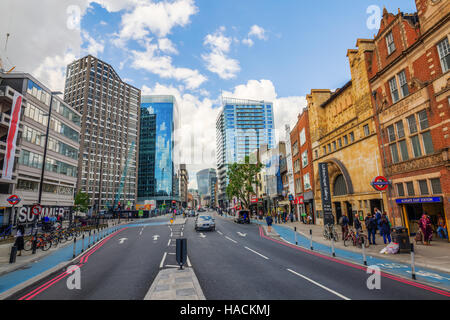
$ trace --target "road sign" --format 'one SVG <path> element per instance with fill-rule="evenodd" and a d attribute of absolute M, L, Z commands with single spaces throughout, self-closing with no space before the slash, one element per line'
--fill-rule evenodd
<path fill-rule="evenodd" d="M 41 206 L 38 204 L 37 204 L 33 206 L 31 210 L 32 214 L 36 216 L 40 215 L 42 211 L 42 206 Z"/>
<path fill-rule="evenodd" d="M 377 176 L 371 183 L 372 186 L 378 191 L 383 191 L 387 189 L 389 187 L 390 183 L 386 178 L 382 176 Z"/>
<path fill-rule="evenodd" d="M 8 203 L 9 203 L 14 206 L 15 205 L 17 205 L 21 200 L 17 195 L 13 195 L 11 196 L 7 199 Z"/>

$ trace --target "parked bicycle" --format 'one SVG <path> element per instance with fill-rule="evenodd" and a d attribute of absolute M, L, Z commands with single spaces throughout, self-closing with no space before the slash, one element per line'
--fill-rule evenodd
<path fill-rule="evenodd" d="M 354 232 L 353 228 L 350 228 L 347 235 L 344 240 L 344 246 L 347 247 L 350 243 L 354 246 L 362 247 L 362 243 L 364 242 L 365 249 L 366 248 L 368 248 L 370 244 L 368 240 L 368 238 L 361 230 L 358 235 Z"/>
<path fill-rule="evenodd" d="M 324 230 L 324 231 L 323 235 L 326 240 L 330 240 L 333 239 L 334 241 L 338 241 L 338 235 L 333 225 L 325 225 Z"/>
<path fill-rule="evenodd" d="M 25 242 L 24 249 L 25 251 L 29 251 L 32 250 L 34 240 L 36 240 L 36 249 L 40 249 L 44 251 L 45 251 L 49 250 L 52 245 L 52 243 L 50 239 L 49 238 L 49 234 L 44 234 L 42 235 L 36 235 L 32 236 L 32 238 Z"/>

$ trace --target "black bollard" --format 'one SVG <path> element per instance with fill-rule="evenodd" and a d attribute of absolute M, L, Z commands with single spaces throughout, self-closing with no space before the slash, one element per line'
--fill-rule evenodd
<path fill-rule="evenodd" d="M 17 247 L 15 244 L 13 247 L 12 245 L 11 251 L 9 263 L 14 263 L 16 262 L 17 250 L 18 252 Z"/>

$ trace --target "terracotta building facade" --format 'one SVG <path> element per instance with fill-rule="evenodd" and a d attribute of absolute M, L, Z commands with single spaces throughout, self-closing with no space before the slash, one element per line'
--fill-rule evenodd
<path fill-rule="evenodd" d="M 400 12 L 393 14 L 384 10 L 379 31 L 373 40 L 373 49 L 366 52 L 372 102 L 378 134 L 378 139 L 383 161 L 383 173 L 391 183 L 388 192 L 388 207 L 394 218 L 397 225 L 402 225 L 408 228 L 412 236 L 418 231 L 418 222 L 423 213 L 430 215 L 435 231 L 439 217 L 443 217 L 448 227 L 450 219 L 450 163 L 449 159 L 450 133 L 450 110 L 449 106 L 450 88 L 450 2 L 443 0 L 416 0 L 417 13 L 407 14 Z"/>

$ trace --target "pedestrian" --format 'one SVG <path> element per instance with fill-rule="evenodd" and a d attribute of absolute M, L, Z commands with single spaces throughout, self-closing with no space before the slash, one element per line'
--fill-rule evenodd
<path fill-rule="evenodd" d="M 302 211 L 301 216 L 302 221 L 305 225 L 307 223 L 306 218 L 306 212 Z"/>
<path fill-rule="evenodd" d="M 22 250 L 24 250 L 24 239 L 25 229 L 23 225 L 19 225 L 17 229 L 16 235 L 15 246 L 16 246 L 19 253 L 17 256 L 21 256 Z"/>
<path fill-rule="evenodd" d="M 376 245 L 375 239 L 376 229 L 376 220 L 370 213 L 366 216 L 365 220 L 365 224 L 368 232 L 369 245 L 370 244 Z"/>
<path fill-rule="evenodd" d="M 354 223 L 354 227 L 356 231 L 356 235 L 357 237 L 359 236 L 359 232 L 360 232 L 362 228 L 361 223 L 359 219 L 358 214 L 355 214 Z"/>
<path fill-rule="evenodd" d="M 345 213 L 344 213 L 340 220 L 341 227 L 342 231 L 342 240 L 344 240 L 348 233 L 349 224 L 349 220 Z"/>
<path fill-rule="evenodd" d="M 448 239 L 448 232 L 447 230 L 445 221 L 441 215 L 440 215 L 438 219 L 438 224 L 437 233 L 439 237 L 444 239 Z"/>
<path fill-rule="evenodd" d="M 291 223 L 295 222 L 294 221 L 294 218 L 292 210 L 289 215 Z"/>
<path fill-rule="evenodd" d="M 383 238 L 384 244 L 386 244 L 391 243 L 390 226 L 390 224 L 386 213 L 385 211 L 382 215 L 382 217 L 380 220 L 380 233 L 382 234 Z M 386 240 L 388 240 L 388 243 L 387 242 Z"/>
<path fill-rule="evenodd" d="M 432 233 L 431 220 L 429 216 L 424 212 L 420 220 L 419 221 L 419 225 L 424 237 L 424 239 L 423 240 L 425 245 L 430 245 L 430 241 L 432 240 Z"/>
<path fill-rule="evenodd" d="M 268 232 L 271 233 L 272 231 L 272 226 L 273 220 L 272 216 L 268 214 L 266 217 L 266 221 L 268 228 Z"/>
<path fill-rule="evenodd" d="M 312 215 L 308 215 L 307 218 L 307 224 L 312 224 Z"/>
<path fill-rule="evenodd" d="M 377 229 L 381 230 L 380 231 L 380 235 L 382 235 L 381 229 L 380 228 L 380 224 L 382 215 L 380 210 L 378 208 L 374 208 L 376 222 L 377 224 Z"/>

